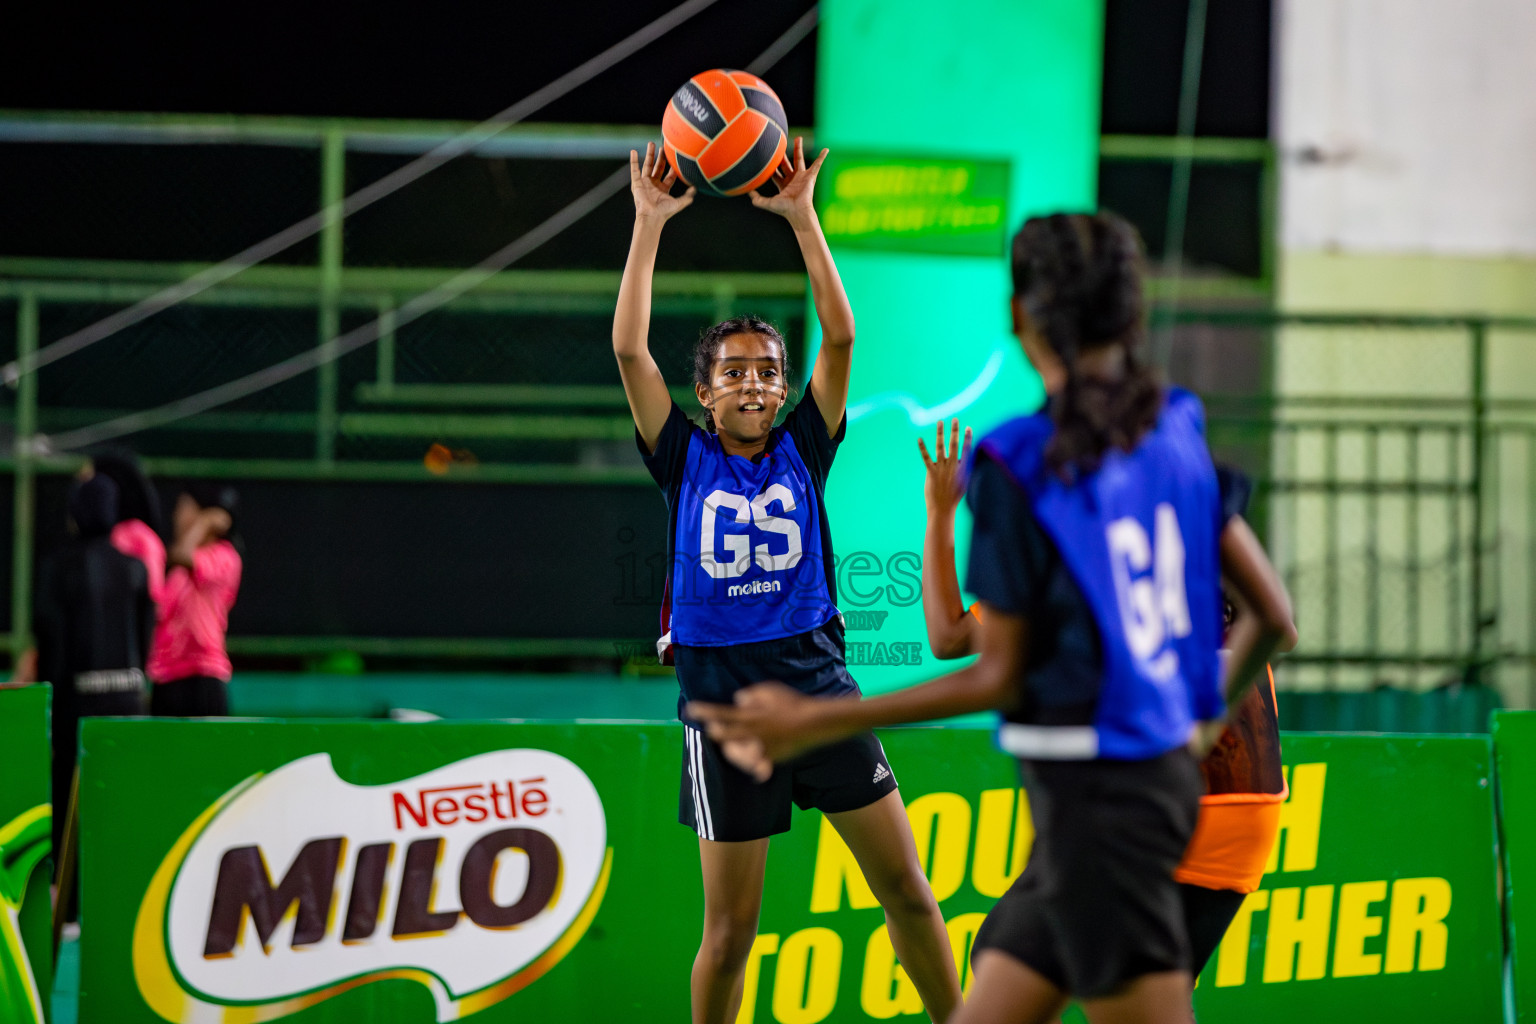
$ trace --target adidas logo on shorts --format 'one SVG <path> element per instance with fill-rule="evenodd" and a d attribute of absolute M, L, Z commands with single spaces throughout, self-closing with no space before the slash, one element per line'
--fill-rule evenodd
<path fill-rule="evenodd" d="M 890 770 L 882 763 L 877 763 L 872 782 L 877 784 L 891 775 Z"/>

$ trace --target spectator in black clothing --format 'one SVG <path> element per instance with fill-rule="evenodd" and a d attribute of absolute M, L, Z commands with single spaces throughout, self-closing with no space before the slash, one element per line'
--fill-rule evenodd
<path fill-rule="evenodd" d="M 147 706 L 145 664 L 156 619 L 144 563 L 113 548 L 109 537 L 118 517 L 118 488 L 107 476 L 97 475 L 76 484 L 68 504 L 72 539 L 44 563 L 40 570 L 36 621 L 39 679 L 53 683 L 52 713 L 54 837 L 56 850 L 61 839 L 76 760 L 79 719 L 92 716 L 146 714 Z"/>

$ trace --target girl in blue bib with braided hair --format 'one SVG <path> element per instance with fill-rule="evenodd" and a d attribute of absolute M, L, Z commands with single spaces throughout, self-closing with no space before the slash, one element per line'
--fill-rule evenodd
<path fill-rule="evenodd" d="M 1075 997 L 1095 1023 L 1190 1021 L 1191 948 L 1174 873 L 1194 830 L 1203 786 L 1195 754 L 1218 733 L 1225 709 L 1217 652 L 1221 635 L 1221 507 L 1197 398 L 1162 386 L 1136 356 L 1143 328 L 1139 237 L 1128 222 L 1104 213 L 1033 218 L 1014 237 L 1014 328 L 1050 399 L 1046 410 L 1003 423 L 978 444 L 967 497 L 974 517 L 967 586 L 980 600 L 978 660 L 964 670 L 877 699 L 817 699 L 767 683 L 737 693 L 735 706 L 689 706 L 734 761 L 765 778 L 786 758 L 870 728 L 996 708 L 1003 712 L 999 744 L 1019 760 L 1037 835 L 1025 871 L 989 914 L 973 944 L 973 987 L 951 1024 L 1044 1024 Z M 1231 637 L 1225 698 L 1239 697 L 1286 635 L 1290 617 L 1283 590 L 1261 549 L 1230 581 L 1256 615 L 1251 627 Z"/>
<path fill-rule="evenodd" d="M 812 205 L 813 187 L 826 152 L 807 167 L 801 139 L 796 141 L 793 164 L 776 176 L 776 196 L 751 195 L 754 205 L 788 219 L 804 257 L 823 338 L 806 393 L 775 427 L 789 396 L 784 340 L 770 324 L 753 317 L 732 318 L 705 331 L 696 348 L 692 383 L 710 429 L 695 427 L 672 397 L 647 346 L 652 276 L 662 225 L 692 202 L 694 190 L 672 197 L 673 176 L 654 148 L 630 157 L 636 219 L 615 315 L 613 342 L 642 457 L 667 499 L 671 567 L 663 616 L 663 644 L 673 651 L 683 701 L 730 701 L 738 690 L 765 679 L 781 680 L 807 696 L 859 695 L 846 666 L 823 487 L 844 431 L 854 331 L 852 312 Z M 822 810 L 851 850 L 883 908 L 894 948 L 934 1022 L 945 1021 L 960 1001 L 960 986 L 943 920 L 923 872 L 894 776 L 874 733 L 860 730 L 784 766 L 764 784 L 732 765 L 696 722 L 685 719 L 679 819 L 698 834 L 705 907 L 703 937 L 690 979 L 694 1024 L 734 1022 L 742 997 L 745 966 L 755 939 L 770 835 L 789 831 L 792 804 Z"/>

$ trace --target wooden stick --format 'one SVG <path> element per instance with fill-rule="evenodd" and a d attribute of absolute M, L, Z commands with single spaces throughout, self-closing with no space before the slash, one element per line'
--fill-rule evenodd
<path fill-rule="evenodd" d="M 78 765 L 73 772 L 61 842 L 58 882 L 53 910 L 53 946 L 55 962 L 57 961 L 62 939 L 62 934 L 70 903 L 74 894 L 79 825 L 78 804 L 80 774 Z"/>

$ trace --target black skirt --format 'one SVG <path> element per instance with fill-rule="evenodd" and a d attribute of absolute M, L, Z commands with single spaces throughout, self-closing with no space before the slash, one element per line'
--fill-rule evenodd
<path fill-rule="evenodd" d="M 1032 761 L 1022 765 L 1036 833 L 1027 868 L 989 914 L 977 936 L 973 950 L 994 949 L 1017 959 L 1069 994 L 1082 1000 L 1110 996 L 1141 975 L 1191 969 L 1191 949 L 1180 893 L 1172 875 L 1195 829 L 1203 783 L 1196 760 L 1186 749 L 1179 748 L 1147 761 Z"/>
<path fill-rule="evenodd" d="M 207 676 L 192 676 L 153 685 L 152 689 L 151 710 L 155 717 L 223 717 L 228 715 L 227 681 Z"/>

